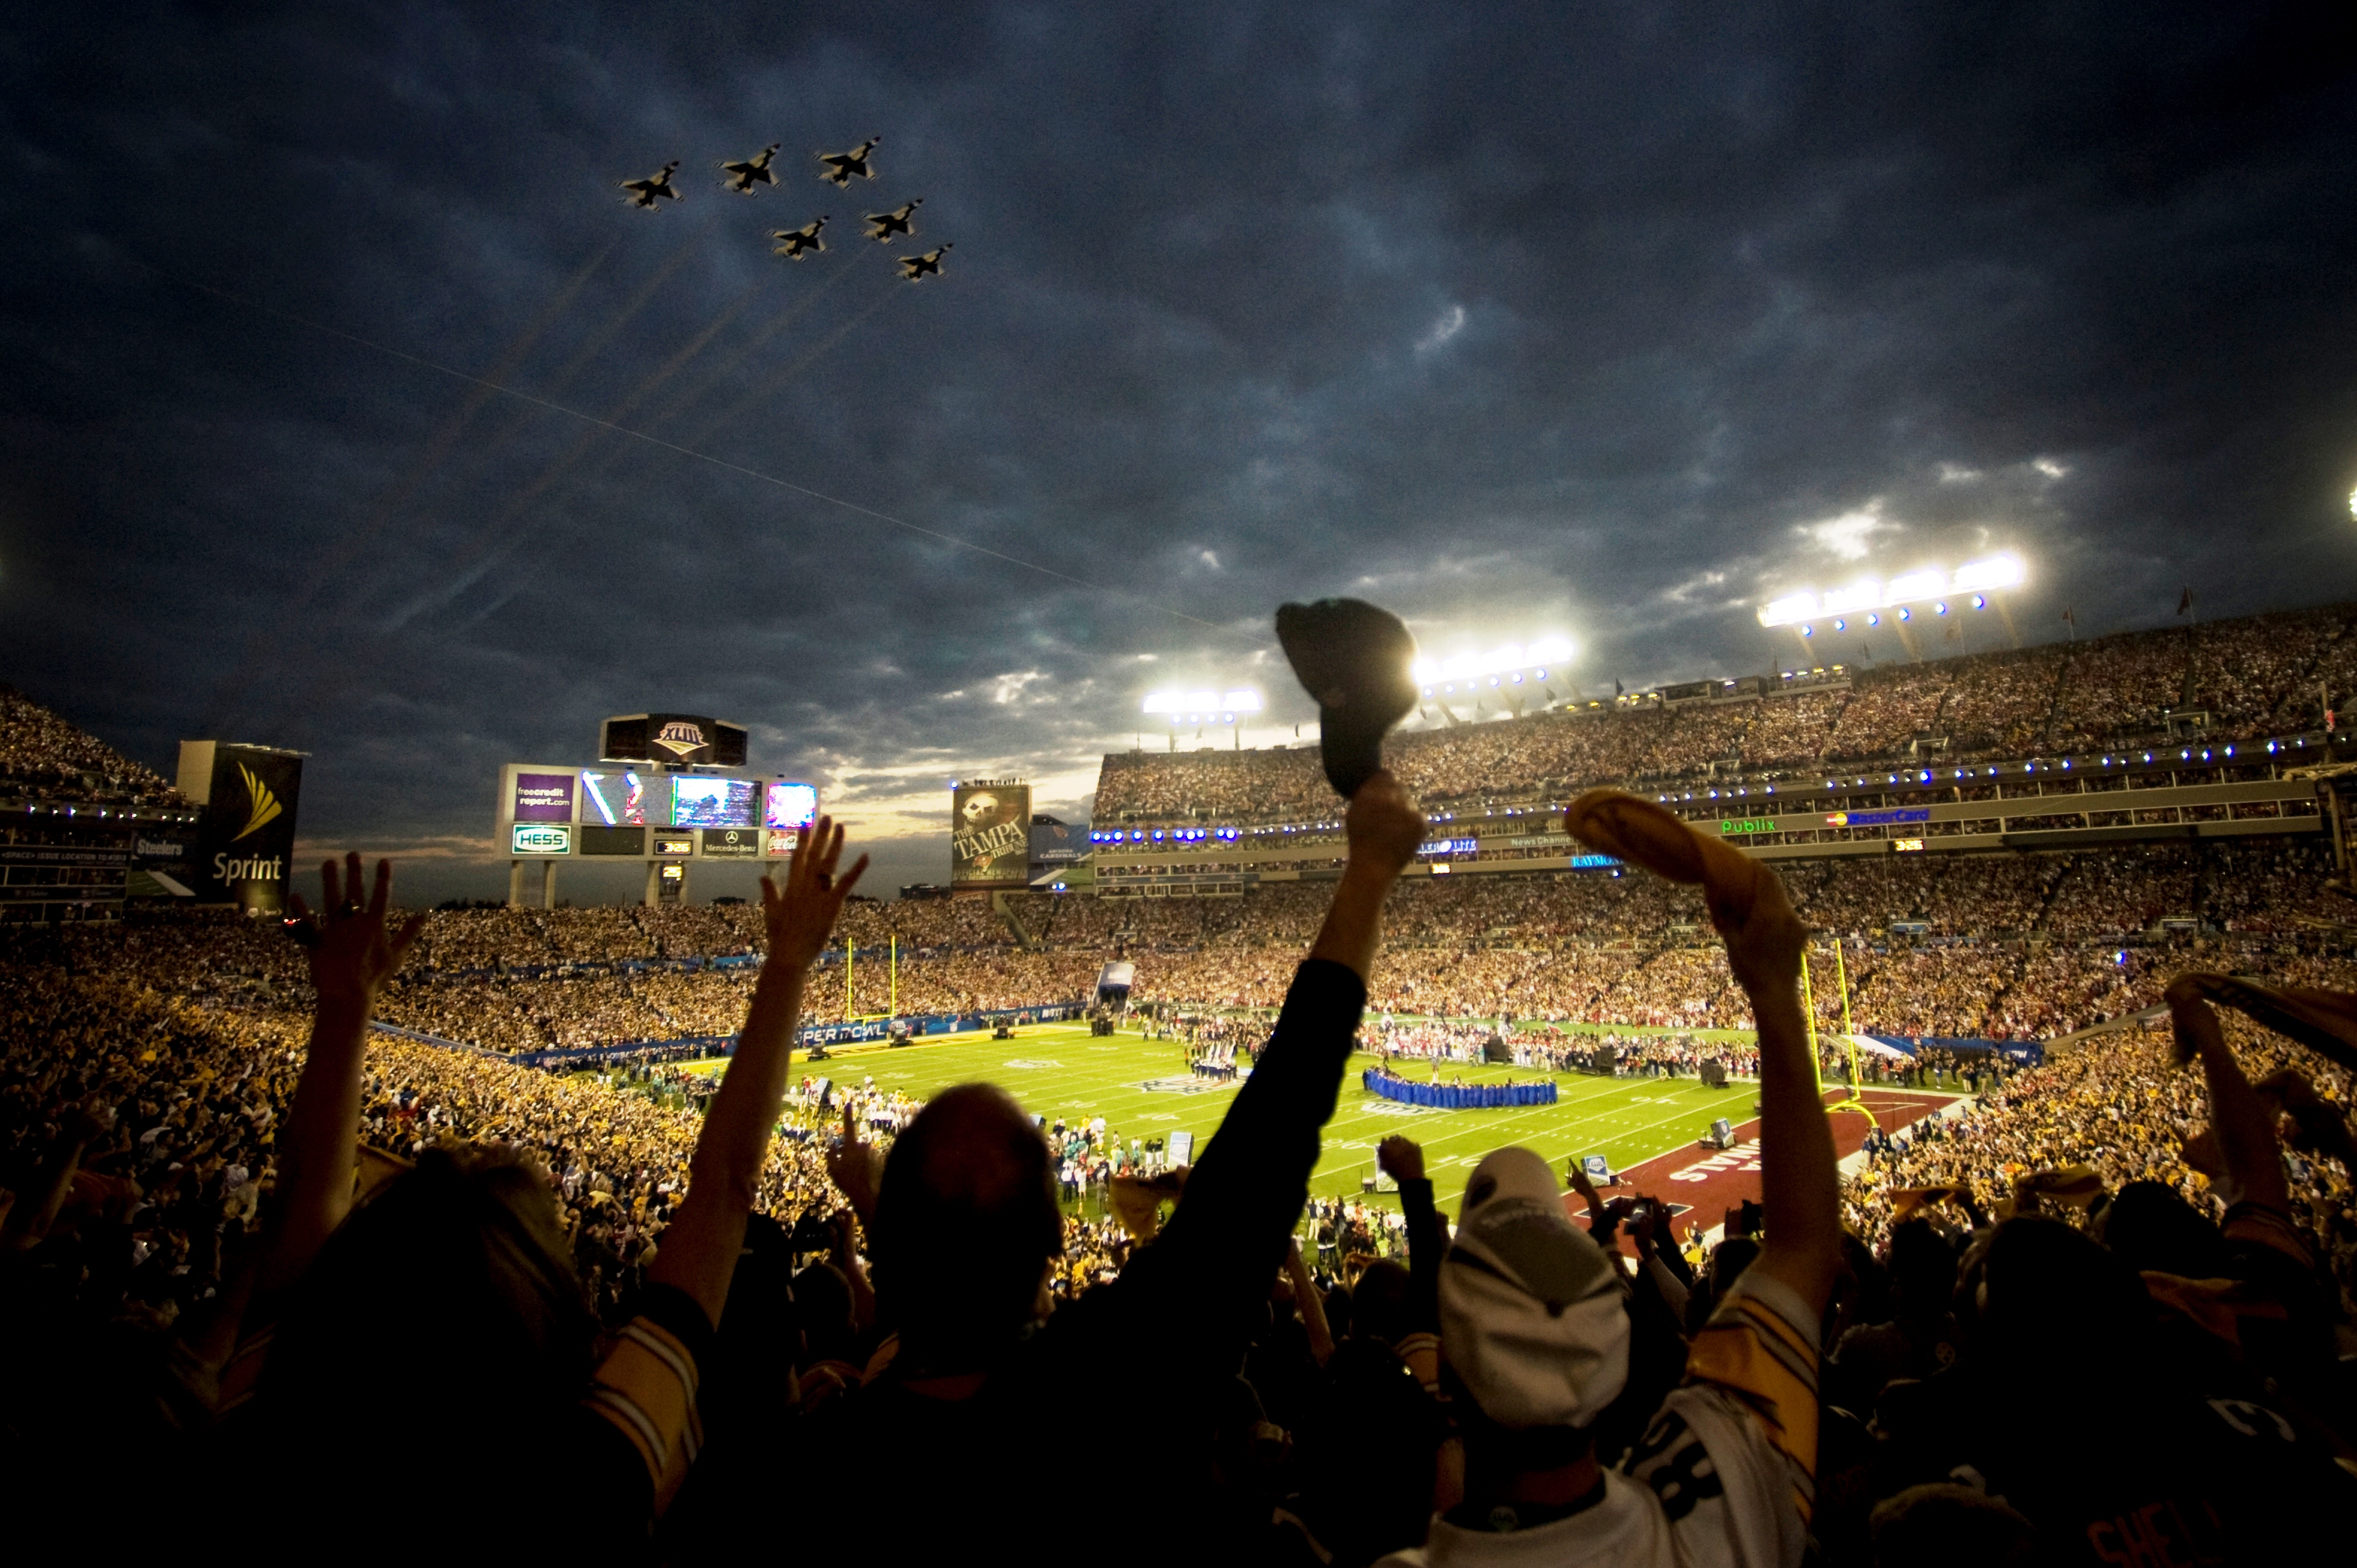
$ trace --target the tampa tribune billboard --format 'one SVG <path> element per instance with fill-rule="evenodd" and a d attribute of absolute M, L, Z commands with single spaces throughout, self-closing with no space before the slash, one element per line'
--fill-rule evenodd
<path fill-rule="evenodd" d="M 285 908 L 305 753 L 270 747 L 206 741 L 181 742 L 178 782 L 180 792 L 203 809 L 196 854 L 187 870 L 188 883 L 199 902 L 231 903 L 254 915 L 279 915 Z"/>
<path fill-rule="evenodd" d="M 1030 795 L 1028 784 L 1019 779 L 977 779 L 955 785 L 952 797 L 952 890 L 1021 889 L 1027 886 Z"/>

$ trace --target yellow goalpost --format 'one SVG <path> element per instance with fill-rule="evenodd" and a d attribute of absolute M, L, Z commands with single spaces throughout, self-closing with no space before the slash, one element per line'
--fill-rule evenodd
<path fill-rule="evenodd" d="M 1879 1126 L 1859 1092 L 1860 1061 L 1851 1021 L 1844 954 L 1838 938 L 1833 942 L 1844 1041 L 1848 1052 L 1850 1069 L 1847 1098 L 1825 1107 L 1829 1111 L 1846 1111 L 1864 1115 L 1871 1125 Z M 1822 1098 L 1823 1084 L 1819 1041 L 1807 951 L 1804 948 L 1802 957 L 1802 978 L 1804 1011 L 1807 1016 L 1813 1070 Z"/>

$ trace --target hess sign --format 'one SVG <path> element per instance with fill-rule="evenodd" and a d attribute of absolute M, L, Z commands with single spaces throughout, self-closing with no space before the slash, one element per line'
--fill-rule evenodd
<path fill-rule="evenodd" d="M 572 827 L 568 824 L 520 822 L 511 825 L 511 854 L 517 855 L 567 855 L 572 850 Z"/>

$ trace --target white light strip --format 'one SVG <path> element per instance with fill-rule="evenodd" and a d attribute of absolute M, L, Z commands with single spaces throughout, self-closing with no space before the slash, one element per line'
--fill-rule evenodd
<path fill-rule="evenodd" d="M 1255 689 L 1241 688 L 1223 692 L 1211 690 L 1168 690 L 1150 693 L 1144 699 L 1142 710 L 1146 714 L 1225 715 L 1261 713 L 1265 706 L 1262 693 Z"/>
<path fill-rule="evenodd" d="M 1875 609 L 1936 600 L 1945 596 L 2017 586 L 2026 581 L 2026 569 L 2018 558 L 2007 553 L 1957 567 L 1952 574 L 1939 568 L 1921 569 L 1881 583 L 1870 578 L 1820 593 L 1802 592 L 1774 599 L 1757 611 L 1760 625 L 1770 628 L 1796 624 L 1822 617 L 1842 616 Z"/>
<path fill-rule="evenodd" d="M 1574 657 L 1574 645 L 1566 637 L 1552 636 L 1537 639 L 1527 644 L 1508 644 L 1483 653 L 1468 653 L 1443 658 L 1423 657 L 1411 664 L 1411 674 L 1420 685 L 1444 680 L 1452 681 L 1567 662 Z"/>

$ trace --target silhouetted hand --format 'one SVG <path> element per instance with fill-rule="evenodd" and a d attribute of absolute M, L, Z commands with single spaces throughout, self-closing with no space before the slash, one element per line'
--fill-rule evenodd
<path fill-rule="evenodd" d="M 1375 773 L 1361 786 L 1346 810 L 1344 823 L 1351 862 L 1373 866 L 1395 875 L 1414 860 L 1426 832 L 1426 822 L 1404 787 L 1387 770 Z"/>
<path fill-rule="evenodd" d="M 1763 864 L 1756 866 L 1749 910 L 1738 912 L 1731 900 L 1710 898 L 1712 918 L 1726 944 L 1731 972 L 1749 993 L 1781 988 L 1788 990 L 1796 985 L 1808 931 L 1792 907 L 1779 878 Z"/>
<path fill-rule="evenodd" d="M 842 1144 L 827 1153 L 825 1162 L 829 1178 L 847 1201 L 864 1227 L 872 1226 L 884 1161 L 880 1152 L 859 1137 L 854 1107 L 846 1101 Z"/>
<path fill-rule="evenodd" d="M 1399 1182 L 1425 1179 L 1423 1151 L 1420 1145 L 1404 1135 L 1393 1134 L 1383 1139 L 1377 1147 L 1378 1168 Z"/>
<path fill-rule="evenodd" d="M 827 945 L 844 902 L 870 862 L 865 854 L 839 877 L 835 870 L 845 843 L 842 828 L 823 815 L 803 832 L 781 887 L 770 874 L 762 877 L 763 911 L 770 958 L 806 969 Z"/>
<path fill-rule="evenodd" d="M 330 859 L 322 865 L 323 908 L 315 915 L 297 894 L 291 895 L 295 912 L 294 933 L 308 949 L 312 981 L 322 1004 L 339 1004 L 367 1009 L 382 984 L 392 977 L 426 920 L 423 913 L 411 917 L 396 932 L 387 933 L 385 923 L 392 877 L 390 860 L 378 860 L 372 891 L 364 906 L 361 856 L 348 853 L 340 885 L 336 863 Z"/>

